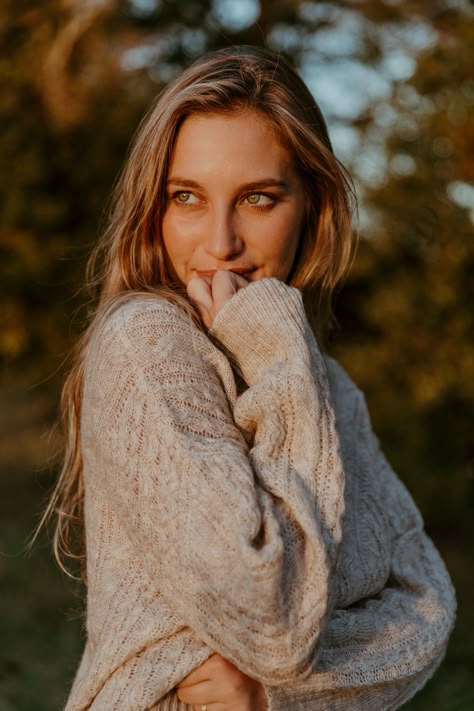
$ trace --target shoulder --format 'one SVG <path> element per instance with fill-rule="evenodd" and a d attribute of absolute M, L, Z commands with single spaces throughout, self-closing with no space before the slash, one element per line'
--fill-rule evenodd
<path fill-rule="evenodd" d="M 204 335 L 194 322 L 190 314 L 176 304 L 155 295 L 128 295 L 124 298 L 114 300 L 101 311 L 91 329 L 85 360 L 86 376 L 107 374 L 110 378 L 114 373 L 129 374 L 148 371 L 150 367 L 171 357 L 185 357 L 185 353 L 196 354 L 203 347 L 197 343 L 202 340 Z"/>
<path fill-rule="evenodd" d="M 161 342 L 169 342 L 183 334 L 188 335 L 199 330 L 193 321 L 192 317 L 176 304 L 156 295 L 140 295 L 127 296 L 112 301 L 97 318 L 91 334 L 91 346 L 100 343 L 113 345 L 121 350 L 125 349 L 133 352 L 142 347 L 150 348 L 157 345 Z"/>
<path fill-rule="evenodd" d="M 338 427 L 341 437 L 349 439 L 364 437 L 369 439 L 374 436 L 371 420 L 364 393 L 353 380 L 341 364 L 335 359 L 325 354 L 324 358 L 326 365 L 329 385 Z"/>
<path fill-rule="evenodd" d="M 95 331 L 100 334 L 107 334 L 111 336 L 127 336 L 133 340 L 143 334 L 159 333 L 161 328 L 174 326 L 177 331 L 194 326 L 191 316 L 176 304 L 164 298 L 154 294 L 146 295 L 127 295 L 111 302 L 103 311 L 97 322 Z"/>
<path fill-rule="evenodd" d="M 344 407 L 346 409 L 351 407 L 356 408 L 364 397 L 362 392 L 344 368 L 335 358 L 325 355 L 324 359 L 326 366 L 330 391 L 336 406 Z"/>

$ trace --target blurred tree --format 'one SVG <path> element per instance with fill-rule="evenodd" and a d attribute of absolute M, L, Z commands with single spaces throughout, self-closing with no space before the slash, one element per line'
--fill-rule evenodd
<path fill-rule="evenodd" d="M 345 337 L 336 348 L 367 392 L 379 427 L 393 447 L 397 464 L 416 473 L 416 480 L 434 506 L 443 490 L 443 462 L 457 462 L 453 512 L 469 487 L 469 463 L 473 453 L 467 451 L 466 412 L 472 404 L 472 318 L 468 307 L 473 283 L 467 278 L 473 261 L 470 214 L 456 199 L 471 176 L 472 124 L 467 120 L 473 91 L 468 69 L 472 63 L 472 24 L 466 22 L 467 6 L 446 1 L 397 3 L 387 1 L 322 3 L 287 0 L 239 3 L 239 11 L 228 0 L 191 0 L 183 4 L 154 0 L 49 0 L 34 6 L 26 0 L 6 0 L 0 9 L 2 43 L 0 115 L 1 194 L 0 260 L 0 357 L 7 363 L 6 375 L 22 373 L 29 383 L 49 376 L 60 366 L 86 319 L 85 294 L 79 291 L 85 258 L 97 236 L 100 218 L 115 175 L 123 162 L 130 136 L 153 95 L 178 71 L 208 49 L 235 42 L 267 44 L 286 53 L 309 74 L 313 87 L 324 81 L 327 58 L 373 66 L 382 77 L 390 33 L 397 33 L 397 43 L 419 63 L 410 81 L 395 81 L 392 97 L 383 96 L 349 118 L 358 140 L 350 162 L 371 224 L 362 233 L 361 247 L 350 283 L 338 304 Z M 375 186 L 364 170 L 364 152 L 370 153 L 371 141 L 385 161 L 383 177 Z M 437 39 L 419 55 L 404 41 L 422 22 Z M 448 446 L 440 453 L 446 410 L 457 412 Z M 389 110 L 393 119 L 389 127 L 376 119 Z M 54 377 L 48 386 L 55 397 L 59 382 Z M 331 30 L 339 44 L 335 49 L 330 46 Z"/>
<path fill-rule="evenodd" d="M 466 184 L 473 179 L 474 131 L 472 117 L 474 87 L 470 72 L 474 61 L 474 27 L 460 13 L 447 9 L 432 19 L 437 35 L 436 45 L 418 57 L 416 70 L 409 82 L 396 86 L 391 103 L 397 119 L 385 142 L 387 169 L 382 182 L 364 189 L 364 205 L 371 215 L 371 223 L 365 229 L 353 273 L 339 303 L 343 336 L 337 350 L 366 392 L 381 434 L 399 471 L 403 472 L 431 524 L 450 526 L 472 512 L 474 445 L 471 432 L 474 409 L 474 290 L 473 189 Z"/>
<path fill-rule="evenodd" d="M 444 463 L 456 462 L 456 485 L 452 487 L 453 512 L 469 488 L 469 464 L 473 454 L 467 450 L 466 413 L 472 403 L 472 316 L 468 307 L 473 285 L 468 276 L 473 262 L 470 212 L 457 201 L 470 177 L 473 135 L 468 116 L 473 90 L 468 71 L 472 63 L 472 24 L 466 22 L 467 6 L 442 0 L 431 2 L 354 2 L 323 3 L 283 0 L 234 4 L 223 0 L 191 0 L 183 4 L 154 0 L 50 0 L 35 6 L 25 0 L 6 0 L 0 10 L 3 56 L 0 67 L 3 90 L 0 100 L 1 201 L 0 260 L 0 355 L 7 364 L 6 374 L 21 373 L 34 381 L 48 376 L 58 368 L 86 319 L 85 294 L 78 292 L 86 256 L 97 236 L 99 220 L 114 178 L 123 162 L 130 136 L 153 95 L 169 78 L 206 50 L 235 41 L 269 45 L 286 52 L 299 66 L 311 66 L 310 76 L 316 88 L 324 79 L 323 65 L 334 51 L 334 64 L 342 58 L 372 66 L 383 75 L 388 33 L 398 32 L 398 43 L 422 22 L 436 38 L 436 43 L 411 59 L 419 62 L 410 81 L 395 81 L 392 97 L 383 96 L 350 119 L 358 137 L 351 164 L 371 223 L 362 233 L 361 247 L 350 283 L 338 305 L 346 336 L 337 351 L 367 392 L 379 427 L 393 447 L 397 464 L 416 473 L 416 484 L 436 507 L 443 490 Z M 375 138 L 385 162 L 383 177 L 375 186 L 364 170 L 363 152 Z M 454 410 L 449 437 L 441 437 L 446 412 Z M 391 110 L 392 126 L 377 126 L 376 117 Z M 327 44 L 332 29 L 334 37 L 346 37 L 335 50 Z M 347 22 L 358 41 L 347 41 Z M 59 383 L 53 378 L 49 387 L 55 395 Z"/>

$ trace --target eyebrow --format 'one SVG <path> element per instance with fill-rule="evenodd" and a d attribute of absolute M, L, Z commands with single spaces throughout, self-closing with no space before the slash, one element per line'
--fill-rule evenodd
<path fill-rule="evenodd" d="M 275 187 L 283 188 L 287 191 L 289 187 L 287 182 L 282 180 L 277 180 L 273 178 L 264 178 L 259 180 L 246 183 L 239 186 L 238 191 L 245 190 L 256 190 L 264 188 Z M 201 190 L 204 190 L 203 186 L 194 180 L 177 177 L 171 177 L 168 181 L 168 185 L 172 184 Z"/>

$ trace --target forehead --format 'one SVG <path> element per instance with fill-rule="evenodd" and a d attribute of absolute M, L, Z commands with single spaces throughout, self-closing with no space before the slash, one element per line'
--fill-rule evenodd
<path fill-rule="evenodd" d="M 181 175 L 186 170 L 200 173 L 215 172 L 240 175 L 244 173 L 255 178 L 260 173 L 280 175 L 292 170 L 292 158 L 277 132 L 267 119 L 259 112 L 250 110 L 244 110 L 228 114 L 201 113 L 192 115 L 185 119 L 179 131 L 172 159 L 170 175 L 177 174 Z"/>

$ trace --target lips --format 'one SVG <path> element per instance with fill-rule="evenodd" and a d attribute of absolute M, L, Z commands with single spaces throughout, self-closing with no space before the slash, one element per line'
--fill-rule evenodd
<path fill-rule="evenodd" d="M 256 270 L 256 267 L 238 267 L 228 268 L 224 267 L 220 269 L 223 271 L 230 271 L 237 274 L 241 275 L 245 277 L 249 275 Z M 197 276 L 202 277 L 213 277 L 218 270 L 219 269 L 200 270 L 196 269 L 195 271 Z"/>

